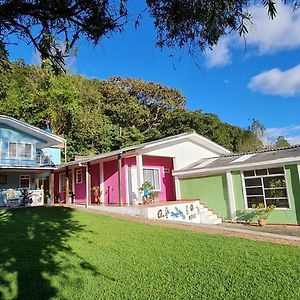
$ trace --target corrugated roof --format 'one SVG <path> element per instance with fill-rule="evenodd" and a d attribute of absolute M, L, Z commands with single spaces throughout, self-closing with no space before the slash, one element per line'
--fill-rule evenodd
<path fill-rule="evenodd" d="M 254 152 L 240 153 L 236 153 L 228 155 L 223 155 L 219 157 L 212 158 L 208 158 L 205 162 L 202 160 L 181 170 L 177 171 L 180 173 L 180 171 L 197 170 L 201 171 L 203 169 L 207 170 L 207 171 L 215 169 L 225 168 L 229 170 L 235 168 L 235 166 L 240 166 L 242 167 L 251 164 L 259 163 L 260 164 L 265 162 L 267 164 L 268 162 L 284 160 L 289 159 L 297 161 L 300 160 L 300 145 L 290 146 L 291 147 L 272 149 L 267 149 L 259 151 Z M 240 159 L 245 155 L 245 159 Z"/>

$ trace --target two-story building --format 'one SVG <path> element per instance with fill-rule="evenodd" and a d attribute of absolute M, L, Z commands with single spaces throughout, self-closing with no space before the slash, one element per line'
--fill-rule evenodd
<path fill-rule="evenodd" d="M 55 166 L 61 163 L 61 149 L 65 147 L 66 142 L 63 138 L 36 127 L 7 116 L 0 115 L 0 206 L 6 206 L 9 200 L 14 199 L 18 201 L 22 189 L 26 189 L 32 191 L 39 192 L 43 199 L 45 194 L 53 197 L 53 182 L 51 174 L 56 168 Z"/>

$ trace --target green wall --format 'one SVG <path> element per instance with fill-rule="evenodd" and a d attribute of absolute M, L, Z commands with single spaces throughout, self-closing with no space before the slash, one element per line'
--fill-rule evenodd
<path fill-rule="evenodd" d="M 289 224 L 300 224 L 300 186 L 297 165 L 291 165 L 285 167 L 287 181 L 287 185 L 288 193 L 290 204 L 290 208 L 288 209 L 274 210 L 268 219 L 268 223 Z M 253 213 L 246 211 L 245 202 L 243 193 L 241 173 L 238 171 L 234 171 L 236 172 L 232 172 L 235 198 L 236 203 L 237 215 L 238 219 L 242 221 L 247 221 L 247 219 L 253 217 Z"/>
<path fill-rule="evenodd" d="M 229 215 L 230 216 L 228 200 L 228 194 L 227 183 L 225 174 L 218 175 L 198 178 L 180 179 L 181 199 L 200 199 L 203 204 L 207 207 L 212 209 L 217 214 L 225 219 L 230 219 Z"/>

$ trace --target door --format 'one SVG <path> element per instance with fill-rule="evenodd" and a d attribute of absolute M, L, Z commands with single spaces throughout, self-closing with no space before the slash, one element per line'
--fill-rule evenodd
<path fill-rule="evenodd" d="M 135 167 L 128 167 L 128 195 L 129 199 L 128 199 L 130 204 L 134 204 L 138 202 L 138 192 L 137 173 L 137 168 Z"/>

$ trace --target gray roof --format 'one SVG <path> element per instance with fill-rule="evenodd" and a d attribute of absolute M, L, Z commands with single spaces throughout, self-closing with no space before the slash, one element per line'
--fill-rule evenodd
<path fill-rule="evenodd" d="M 300 161 L 300 145 L 290 146 L 290 147 L 274 149 L 270 149 L 253 152 L 243 153 L 239 153 L 224 155 L 218 157 L 203 159 L 183 169 L 177 171 L 177 172 L 179 176 L 181 172 L 185 173 L 185 171 L 191 171 L 208 172 L 216 170 L 232 170 L 241 168 L 249 166 L 255 167 L 255 165 L 259 166 L 267 165 L 272 163 L 279 164 L 283 164 L 288 161 L 293 161 L 297 162 Z"/>

